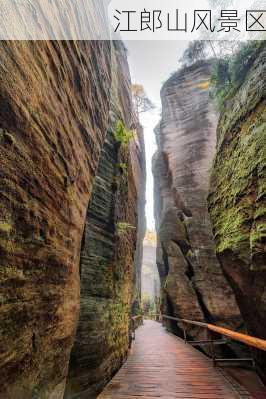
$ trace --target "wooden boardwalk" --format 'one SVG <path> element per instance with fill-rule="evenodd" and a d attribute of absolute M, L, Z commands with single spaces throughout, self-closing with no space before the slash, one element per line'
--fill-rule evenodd
<path fill-rule="evenodd" d="M 212 362 L 206 357 L 198 351 L 180 339 L 167 332 L 160 323 L 152 321 L 146 321 L 144 325 L 137 330 L 136 340 L 128 360 L 98 398 L 99 399 L 140 399 L 142 398 L 153 399 L 161 398 L 166 399 L 193 399 L 235 399 L 240 397 L 217 369 L 213 367 Z"/>

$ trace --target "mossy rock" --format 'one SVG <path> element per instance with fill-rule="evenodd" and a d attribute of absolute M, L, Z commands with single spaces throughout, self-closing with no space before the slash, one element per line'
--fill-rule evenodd
<path fill-rule="evenodd" d="M 265 83 L 259 81 L 262 71 L 266 69 L 262 58 L 256 61 L 246 79 L 233 100 L 233 104 L 228 105 L 220 119 L 218 130 L 219 143 L 211 174 L 211 193 L 209 197 L 209 209 L 213 226 L 217 252 L 221 254 L 228 250 L 233 252 L 249 266 L 256 252 L 265 251 L 266 193 L 266 107 L 263 95 Z M 236 109 L 240 110 L 239 114 L 235 116 Z M 265 49 L 260 56 L 264 57 Z"/>

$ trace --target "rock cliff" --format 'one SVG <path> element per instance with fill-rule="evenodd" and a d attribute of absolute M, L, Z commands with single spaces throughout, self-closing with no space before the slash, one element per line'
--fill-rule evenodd
<path fill-rule="evenodd" d="M 261 338 L 266 339 L 265 321 L 266 317 L 266 238 L 266 146 L 265 119 L 266 115 L 265 96 L 266 50 L 264 46 L 251 67 L 244 82 L 232 98 L 228 100 L 221 115 L 218 126 L 218 134 L 217 153 L 212 170 L 209 200 L 209 209 L 213 226 L 217 253 L 225 274 L 235 293 L 242 314 L 250 334 Z M 258 360 L 266 375 L 266 358 L 258 353 Z"/>
<path fill-rule="evenodd" d="M 134 271 L 134 247 L 139 247 L 142 233 L 137 230 L 138 207 L 143 198 L 139 193 L 143 188 L 143 141 L 140 128 L 131 122 L 132 107 L 130 95 L 129 78 L 124 49 L 119 43 L 112 45 L 108 41 L 44 42 L 0 42 L 0 260 L 1 302 L 0 369 L 0 397 L 8 399 L 50 398 L 61 399 L 64 393 L 70 354 L 75 337 L 81 301 L 81 312 L 77 335 L 72 353 L 68 387 L 79 393 L 90 385 L 100 387 L 98 378 L 108 379 L 125 358 L 128 345 L 128 318 L 135 293 L 139 288 L 134 289 L 134 274 L 136 287 L 140 283 L 137 277 L 140 271 Z M 119 144 L 113 135 L 118 117 L 127 128 L 137 127 L 137 133 L 127 148 Z M 87 384 L 83 382 L 87 372 Z"/>
<path fill-rule="evenodd" d="M 109 42 L 1 42 L 0 47 L 0 163 L 1 167 L 0 194 L 1 324 L 1 361 L 0 384 L 1 398 L 19 399 L 35 397 L 45 397 L 62 398 L 67 372 L 69 355 L 73 342 L 79 311 L 79 268 L 80 248 L 87 207 L 101 151 L 107 130 L 111 81 L 111 50 Z"/>
<path fill-rule="evenodd" d="M 129 317 L 131 313 L 131 307 L 139 308 L 139 301 L 141 256 L 140 249 L 142 245 L 143 228 L 141 223 L 138 230 L 138 210 L 140 220 L 145 221 L 144 208 L 145 160 L 144 156 L 142 131 L 136 123 L 132 106 L 130 77 L 128 69 L 125 48 L 120 42 L 116 42 L 113 49 L 112 62 L 112 82 L 111 105 L 108 132 L 103 148 L 93 188 L 92 197 L 88 208 L 81 252 L 80 270 L 81 282 L 81 311 L 75 343 L 71 354 L 69 378 L 65 397 L 94 398 L 119 368 L 126 357 L 129 345 Z M 127 129 L 136 127 L 136 135 L 130 144 L 120 144 L 115 135 L 117 121 L 122 121 Z"/>
<path fill-rule="evenodd" d="M 215 254 L 215 248 L 207 205 L 207 199 L 209 188 L 209 171 L 215 152 L 217 116 L 209 98 L 209 83 L 212 65 L 208 62 L 200 62 L 190 67 L 185 68 L 174 74 L 164 85 L 161 92 L 162 104 L 162 119 L 156 130 L 157 141 L 159 150 L 154 158 L 153 167 L 155 182 L 155 214 L 158 237 L 157 256 L 157 264 L 161 280 L 163 301 L 163 311 L 171 315 L 193 320 L 206 321 L 224 325 L 236 330 L 241 328 L 243 323 L 235 299 L 234 293 L 223 275 L 220 264 Z M 190 327 L 188 331 L 189 335 L 194 338 L 200 338 L 204 332 L 195 327 Z M 172 328 L 177 329 L 172 323 Z"/>

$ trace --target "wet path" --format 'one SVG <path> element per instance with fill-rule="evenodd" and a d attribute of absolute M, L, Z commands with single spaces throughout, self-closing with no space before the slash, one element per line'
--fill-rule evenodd
<path fill-rule="evenodd" d="M 219 369 L 214 368 L 210 360 L 198 351 L 180 339 L 167 332 L 161 324 L 153 321 L 146 321 L 144 325 L 137 330 L 136 339 L 131 353 L 126 363 L 97 399 L 139 399 L 143 398 L 152 399 L 158 398 L 169 399 L 179 398 L 184 399 L 235 399 L 241 397 L 234 390 L 219 371 Z"/>

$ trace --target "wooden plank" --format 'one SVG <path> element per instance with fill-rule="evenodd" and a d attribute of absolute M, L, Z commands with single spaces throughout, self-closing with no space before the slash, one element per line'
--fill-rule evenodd
<path fill-rule="evenodd" d="M 240 397 L 233 391 L 231 386 L 220 373 L 218 369 L 214 368 L 211 361 L 201 353 L 180 339 L 170 334 L 158 323 L 154 321 L 145 321 L 144 325 L 137 330 L 136 342 L 133 346 L 131 353 L 126 363 L 98 397 L 98 399 L 140 399 L 142 398 L 153 399 L 157 398 L 168 399 L 235 399 Z"/>

